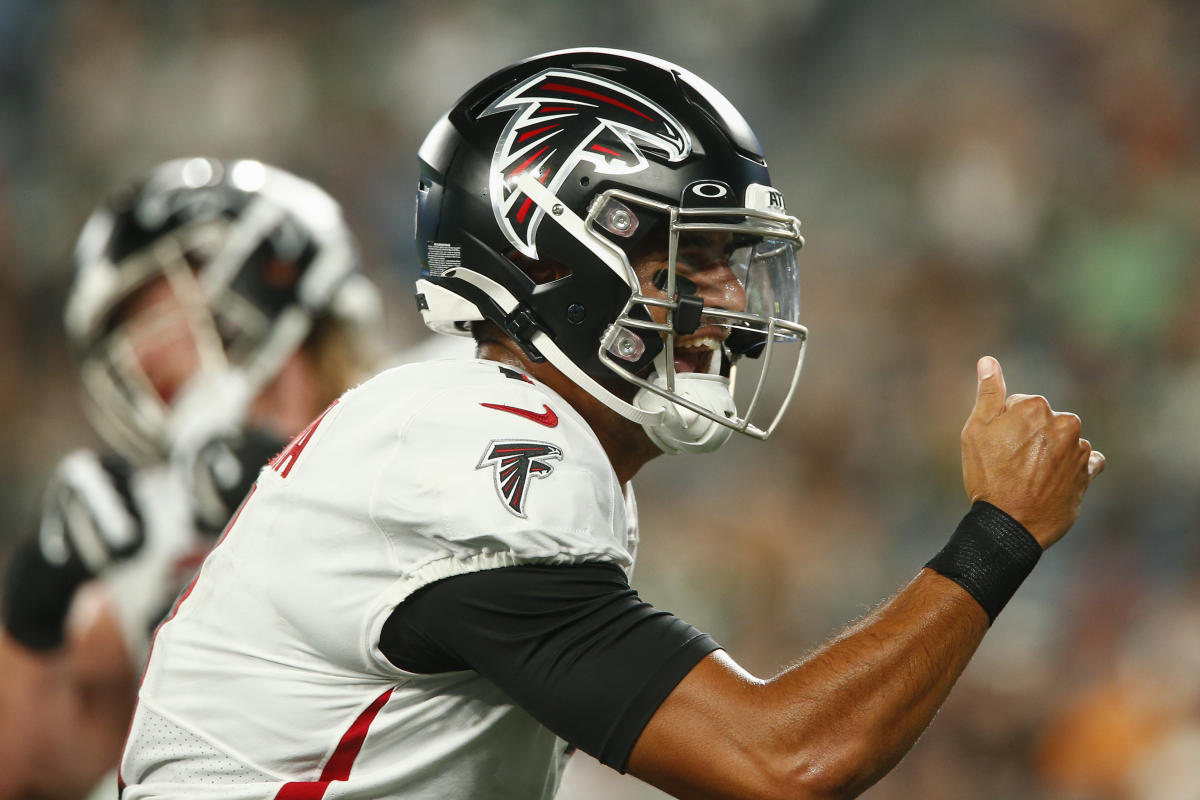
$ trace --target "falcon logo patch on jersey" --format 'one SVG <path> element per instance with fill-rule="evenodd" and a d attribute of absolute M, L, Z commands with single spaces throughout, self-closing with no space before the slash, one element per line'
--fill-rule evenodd
<path fill-rule="evenodd" d="M 530 477 L 545 478 L 553 472 L 553 468 L 548 462 L 552 460 L 562 460 L 563 451 L 555 445 L 543 442 L 502 440 L 489 443 L 476 469 L 493 466 L 496 490 L 509 511 L 522 518 L 526 518 L 525 509 Z"/>
<path fill-rule="evenodd" d="M 598 174 L 632 174 L 647 168 L 646 150 L 670 162 L 679 162 L 692 153 L 691 141 L 684 127 L 667 111 L 649 99 L 617 83 L 581 71 L 551 68 L 527 79 L 492 102 L 479 117 L 507 111 L 515 111 L 502 132 L 492 158 L 489 188 L 495 218 L 509 241 L 525 256 L 538 258 L 534 239 L 544 211 L 515 186 L 518 177 L 527 172 L 555 193 L 580 161 L 588 161 Z"/>

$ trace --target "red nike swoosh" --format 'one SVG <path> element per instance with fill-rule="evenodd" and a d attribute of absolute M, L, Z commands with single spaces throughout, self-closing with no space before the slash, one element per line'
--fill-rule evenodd
<path fill-rule="evenodd" d="M 550 409 L 548 405 L 543 404 L 544 412 L 540 413 L 520 408 L 504 405 L 485 403 L 479 404 L 485 407 L 510 413 L 523 417 L 541 425 L 551 428 L 555 428 L 560 420 L 554 411 Z"/>

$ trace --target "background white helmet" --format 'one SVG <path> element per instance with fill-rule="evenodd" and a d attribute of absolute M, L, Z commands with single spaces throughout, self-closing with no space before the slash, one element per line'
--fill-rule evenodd
<path fill-rule="evenodd" d="M 242 407 L 270 382 L 323 316 L 337 317 L 357 326 L 372 327 L 379 318 L 379 301 L 372 284 L 361 274 L 357 247 L 335 200 L 313 183 L 257 161 L 192 158 L 164 162 L 139 183 L 119 190 L 88 218 L 74 250 L 75 271 L 65 314 L 66 330 L 79 364 L 93 423 L 112 448 L 134 462 L 158 459 L 167 454 L 175 398 L 162 396 L 143 372 L 127 329 L 124 308 L 139 290 L 158 278 L 164 278 L 184 312 L 198 355 L 198 369 L 191 382 L 219 378 L 225 385 L 237 387 L 232 405 Z"/>

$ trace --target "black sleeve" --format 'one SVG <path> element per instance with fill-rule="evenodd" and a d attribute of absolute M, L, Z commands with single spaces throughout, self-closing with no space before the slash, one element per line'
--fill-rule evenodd
<path fill-rule="evenodd" d="M 562 738 L 621 772 L 643 728 L 674 687 L 702 658 L 720 647 L 708 635 L 641 600 L 616 565 L 597 562 L 572 566 L 513 566 L 448 578 L 421 589 L 396 608 L 383 627 L 380 648 L 391 662 L 402 669 L 423 674 L 472 669 L 494 682 L 528 712 Z"/>

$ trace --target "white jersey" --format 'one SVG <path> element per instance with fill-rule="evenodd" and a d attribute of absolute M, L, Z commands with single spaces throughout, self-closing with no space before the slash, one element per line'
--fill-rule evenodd
<path fill-rule="evenodd" d="M 453 575 L 519 564 L 571 564 L 602 560 L 631 571 L 636 547 L 636 515 L 597 438 L 579 415 L 557 394 L 516 371 L 489 361 L 443 361 L 393 368 L 346 394 L 271 462 L 171 618 L 158 632 L 121 766 L 125 800 L 196 797 L 259 800 L 270 798 L 551 798 L 565 764 L 567 746 L 473 670 L 420 676 L 394 667 L 379 648 L 381 627 L 396 606 L 420 587 Z"/>

